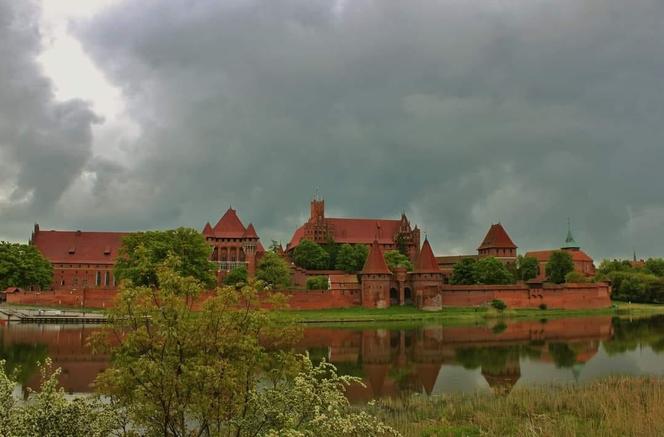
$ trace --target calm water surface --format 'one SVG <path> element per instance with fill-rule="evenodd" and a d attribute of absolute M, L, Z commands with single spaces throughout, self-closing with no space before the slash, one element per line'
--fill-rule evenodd
<path fill-rule="evenodd" d="M 359 402 L 380 397 L 392 397 L 415 392 L 431 394 L 479 391 L 506 392 L 517 386 L 554 383 L 583 383 L 603 376 L 616 374 L 639 375 L 664 375 L 664 316 L 638 320 L 618 319 L 603 316 L 539 321 L 498 322 L 487 325 L 453 327 L 430 324 L 408 328 L 354 329 L 332 328 L 305 328 L 298 350 L 308 350 L 313 360 L 325 358 L 335 364 L 341 372 L 363 378 L 366 387 L 352 386 L 348 394 L 352 401 Z M 56 366 L 62 368 L 61 383 L 69 393 L 89 392 L 96 375 L 108 367 L 108 357 L 91 354 L 87 341 L 88 336 L 100 328 L 65 325 L 38 325 L 12 324 L 0 327 L 0 359 L 6 360 L 9 369 L 20 368 L 19 376 L 23 389 L 40 385 L 36 363 L 49 355 Z"/>

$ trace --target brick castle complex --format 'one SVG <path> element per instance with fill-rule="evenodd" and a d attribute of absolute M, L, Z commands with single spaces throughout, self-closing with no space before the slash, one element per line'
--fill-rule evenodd
<path fill-rule="evenodd" d="M 427 238 L 420 246 L 420 229 L 412 225 L 404 213 L 400 219 L 326 218 L 324 200 L 315 197 L 311 202 L 310 216 L 306 223 L 296 229 L 286 249 L 277 251 L 289 261 L 293 251 L 305 238 L 322 244 L 362 244 L 369 247 L 369 254 L 361 271 L 351 275 L 340 271 L 308 271 L 291 265 L 293 284 L 298 287 L 304 286 L 307 277 L 326 275 L 331 288 L 325 292 L 289 291 L 292 306 L 303 308 L 317 308 L 359 306 L 370 308 L 386 308 L 392 305 L 415 304 L 418 308 L 434 310 L 449 306 L 471 306 L 484 305 L 494 299 L 501 299 L 510 307 L 591 308 L 610 306 L 610 286 L 606 284 L 564 284 L 560 286 L 544 283 L 544 267 L 554 250 L 527 252 L 540 263 L 540 274 L 536 280 L 504 286 L 488 285 L 459 286 L 448 284 L 454 264 L 465 258 L 494 257 L 507 265 L 515 265 L 517 257 L 517 247 L 501 224 L 493 224 L 480 244 L 476 254 L 436 257 Z M 105 301 L 105 296 L 114 296 L 117 284 L 112 272 L 125 232 L 100 232 L 41 230 L 36 224 L 29 243 L 36 246 L 53 265 L 54 271 L 52 290 L 68 302 L 67 295 Z M 211 259 L 217 266 L 217 276 L 220 283 L 227 272 L 238 266 L 245 266 L 251 278 L 265 250 L 253 225 L 244 226 L 234 209 L 229 208 L 213 228 L 208 222 L 203 227 L 202 234 L 211 247 Z M 565 243 L 561 249 L 571 253 L 577 271 L 587 276 L 595 275 L 593 259 L 582 251 L 569 230 Z M 399 250 L 408 256 L 414 267 L 410 272 L 400 266 L 390 271 L 383 257 L 386 250 Z M 28 295 L 11 299 L 29 299 Z"/>

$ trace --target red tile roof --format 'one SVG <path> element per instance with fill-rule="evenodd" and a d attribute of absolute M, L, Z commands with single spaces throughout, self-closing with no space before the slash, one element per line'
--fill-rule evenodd
<path fill-rule="evenodd" d="M 235 210 L 230 207 L 213 228 L 214 236 L 220 238 L 242 238 L 246 230 L 244 226 L 237 215 Z"/>
<path fill-rule="evenodd" d="M 209 222 L 207 222 L 202 232 L 203 235 L 206 236 L 212 236 L 213 234 L 213 230 Z"/>
<path fill-rule="evenodd" d="M 375 239 L 381 244 L 394 244 L 394 236 L 399 231 L 401 220 L 383 219 L 332 218 L 326 218 L 325 222 L 333 231 L 333 236 L 336 243 L 342 244 L 346 243 L 351 244 L 365 244 L 370 245 Z M 306 224 L 298 228 L 294 233 L 288 245 L 289 250 L 295 247 L 300 243 L 304 235 Z"/>
<path fill-rule="evenodd" d="M 431 247 L 426 237 L 425 240 L 415 263 L 414 271 L 420 273 L 440 273 L 440 269 Z"/>
<path fill-rule="evenodd" d="M 52 231 L 39 230 L 33 234 L 32 242 L 51 263 L 79 263 L 102 264 L 111 264 L 115 262 L 122 240 L 129 233 L 123 232 Z"/>
<path fill-rule="evenodd" d="M 507 233 L 502 225 L 499 223 L 491 225 L 491 226 L 483 241 L 478 249 L 501 248 L 509 248 L 516 249 L 517 247 L 513 242 Z"/>
<path fill-rule="evenodd" d="M 243 238 L 259 239 L 257 238 L 259 238 L 252 223 L 250 223 L 245 232 L 243 236 Z"/>
<path fill-rule="evenodd" d="M 366 260 L 362 270 L 362 274 L 387 274 L 391 273 L 384 259 L 383 253 L 379 245 L 377 240 L 375 240 L 370 247 L 369 253 Z"/>
<path fill-rule="evenodd" d="M 536 258 L 540 262 L 547 262 L 553 252 L 558 250 L 543 250 L 541 251 L 535 251 L 527 252 L 524 256 Z M 564 251 L 571 255 L 573 261 L 582 262 L 593 262 L 593 259 L 591 257 L 581 250 L 570 250 Z"/>

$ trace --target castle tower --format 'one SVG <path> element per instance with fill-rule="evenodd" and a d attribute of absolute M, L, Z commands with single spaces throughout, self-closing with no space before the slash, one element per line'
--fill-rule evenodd
<path fill-rule="evenodd" d="M 511 239 L 504 228 L 500 223 L 492 224 L 483 241 L 477 250 L 480 258 L 485 257 L 494 257 L 506 264 L 511 264 L 516 262 L 517 255 L 516 251 L 517 247 Z"/>
<path fill-rule="evenodd" d="M 424 306 L 439 294 L 438 291 L 439 286 L 443 281 L 443 274 L 439 267 L 427 238 L 425 236 L 425 240 L 415 263 L 414 270 L 409 276 L 413 285 L 416 305 L 420 308 Z"/>
<path fill-rule="evenodd" d="M 252 223 L 250 223 L 246 231 L 243 236 L 243 250 L 245 254 L 245 259 L 249 278 L 255 277 L 256 269 L 256 253 L 257 245 L 259 238 Z"/>
<path fill-rule="evenodd" d="M 363 268 L 360 274 L 361 278 L 361 298 L 362 306 L 369 308 L 385 308 L 389 306 L 390 302 L 390 283 L 393 276 L 384 259 L 383 253 L 376 239 L 370 247 L 369 253 Z"/>

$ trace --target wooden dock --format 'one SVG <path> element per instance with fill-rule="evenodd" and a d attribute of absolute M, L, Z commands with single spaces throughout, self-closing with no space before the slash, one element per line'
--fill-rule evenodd
<path fill-rule="evenodd" d="M 4 322 L 29 323 L 40 324 L 100 324 L 107 323 L 108 319 L 105 314 L 99 313 L 87 313 L 52 310 L 21 310 L 10 308 L 0 308 L 0 319 Z"/>

